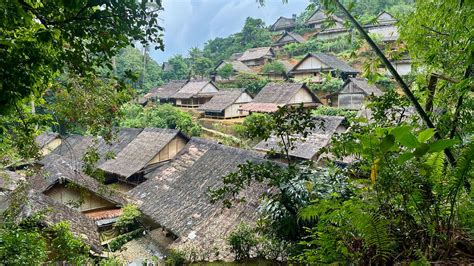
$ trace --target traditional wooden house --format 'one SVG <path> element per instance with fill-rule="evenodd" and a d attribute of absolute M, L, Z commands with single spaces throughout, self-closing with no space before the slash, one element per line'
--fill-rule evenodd
<path fill-rule="evenodd" d="M 349 78 L 345 82 L 340 91 L 329 95 L 327 97 L 329 100 L 329 105 L 342 108 L 358 110 L 361 109 L 365 100 L 369 96 L 379 96 L 383 95 L 383 92 L 373 84 L 369 84 L 367 79 L 363 78 Z"/>
<path fill-rule="evenodd" d="M 286 60 L 277 60 L 273 62 L 277 62 L 284 66 L 284 70 L 283 72 L 269 71 L 268 72 L 262 71 L 259 75 L 267 77 L 270 81 L 283 81 L 288 80 L 288 74 L 287 74 L 294 66 L 290 61 Z"/>
<path fill-rule="evenodd" d="M 254 71 L 248 67 L 243 63 L 237 60 L 234 60 L 230 61 L 221 61 L 217 66 L 215 69 L 216 74 L 217 72 L 216 80 L 219 81 L 233 81 L 236 75 L 240 73 L 253 73 Z M 228 64 L 232 65 L 233 72 L 230 77 L 226 78 L 224 78 L 218 75 L 218 70 Z"/>
<path fill-rule="evenodd" d="M 261 66 L 270 61 L 275 57 L 275 53 L 271 47 L 261 47 L 257 48 L 253 48 L 246 50 L 243 54 L 238 60 L 240 61 L 249 67 Z"/>
<path fill-rule="evenodd" d="M 222 186 L 223 177 L 237 170 L 239 165 L 250 161 L 256 163 L 263 162 L 263 156 L 251 151 L 224 146 L 204 139 L 192 138 L 186 146 L 175 159 L 155 172 L 151 178 L 129 191 L 129 195 L 133 198 L 141 211 L 156 226 L 160 227 L 169 232 L 177 238 L 170 248 L 194 247 L 211 256 L 210 260 L 232 258 L 226 240 L 228 235 L 240 222 L 255 223 L 258 215 L 259 197 L 266 189 L 262 184 L 252 184 L 247 188 L 242 190 L 236 197 L 245 197 L 246 201 L 242 204 L 237 203 L 231 209 L 223 208 L 221 203 L 211 203 L 208 196 L 208 189 Z"/>
<path fill-rule="evenodd" d="M 294 106 L 302 104 L 308 108 L 313 108 L 321 104 L 320 100 L 315 96 L 307 86 L 301 83 L 291 83 L 286 82 L 282 83 L 268 83 L 256 96 L 251 103 L 245 104 L 239 109 L 244 112 L 258 112 L 269 113 L 277 111 L 278 107 L 295 105 Z"/>
<path fill-rule="evenodd" d="M 45 132 L 35 138 L 36 143 L 40 149 L 41 153 L 43 156 L 48 154 L 55 149 L 61 144 L 61 139 L 58 133 L 49 132 Z"/>
<path fill-rule="evenodd" d="M 374 22 L 364 26 L 369 33 L 376 34 L 380 37 L 383 42 L 393 42 L 397 40 L 399 36 L 397 26 L 395 25 L 397 21 L 392 15 L 387 12 L 383 11 L 375 18 Z"/>
<path fill-rule="evenodd" d="M 173 80 L 175 81 L 170 81 L 167 83 L 157 88 L 153 89 L 150 93 L 149 98 L 158 103 L 168 103 L 175 104 L 174 99 L 171 97 L 175 94 L 189 81 L 185 80 Z"/>
<path fill-rule="evenodd" d="M 327 15 L 322 9 L 318 8 L 305 23 L 306 26 L 320 30 L 321 30 L 327 27 L 327 25 L 334 23 L 338 23 L 342 24 L 343 20 L 338 17 L 334 15 Z"/>
<path fill-rule="evenodd" d="M 68 207 L 37 191 L 32 189 L 28 190 L 24 190 L 16 191 L 8 196 L 0 199 L 0 213 L 11 208 L 15 208 L 16 217 L 15 218 L 15 222 L 19 224 L 23 221 L 36 215 L 37 214 L 42 214 L 41 225 L 45 227 L 52 226 L 60 222 L 68 222 L 70 229 L 74 236 L 84 241 L 84 243 L 91 247 L 91 251 L 96 253 L 101 253 L 103 249 L 101 245 L 98 228 L 94 221 L 78 211 Z M 18 198 L 23 200 L 22 204 L 18 204 Z"/>
<path fill-rule="evenodd" d="M 239 59 L 243 54 L 243 52 L 239 53 L 235 53 L 233 54 L 229 57 L 229 61 L 239 60 Z"/>
<path fill-rule="evenodd" d="M 239 110 L 243 104 L 248 103 L 252 101 L 252 96 L 244 89 L 226 89 L 220 91 L 208 102 L 199 107 L 198 110 L 203 111 L 205 115 L 205 117 L 222 119 L 240 117 L 248 115 L 248 112 L 243 111 L 243 112 Z"/>
<path fill-rule="evenodd" d="M 280 48 L 288 44 L 295 43 L 301 43 L 305 42 L 305 39 L 300 35 L 296 33 L 290 32 L 284 32 L 282 36 L 277 39 L 272 45 L 273 47 Z"/>
<path fill-rule="evenodd" d="M 281 33 L 294 30 L 296 26 L 296 15 L 292 15 L 294 16 L 292 18 L 280 17 L 276 20 L 274 24 L 270 27 L 270 31 L 278 33 Z"/>
<path fill-rule="evenodd" d="M 183 107 L 192 108 L 196 108 L 205 103 L 209 101 L 218 91 L 217 86 L 211 81 L 189 81 L 173 95 L 170 98 L 174 100 L 176 106 Z"/>
<path fill-rule="evenodd" d="M 300 135 L 292 136 L 298 140 L 293 143 L 295 148 L 289 151 L 289 156 L 294 159 L 303 160 L 308 160 L 317 161 L 321 153 L 321 149 L 328 146 L 334 134 L 342 133 L 347 130 L 348 124 L 344 117 L 336 116 L 319 116 L 315 118 L 316 128 L 310 131 L 306 138 Z M 274 153 L 273 157 L 285 158 L 285 156 L 280 145 L 281 140 L 277 136 L 272 136 L 268 139 L 260 142 L 254 148 L 255 150 L 268 153 L 269 152 Z"/>
<path fill-rule="evenodd" d="M 330 24 L 326 26 L 325 26 L 319 31 L 318 31 L 313 35 L 316 39 L 321 40 L 325 40 L 334 39 L 345 35 L 348 33 L 348 29 L 346 29 L 342 21 L 334 21 L 334 24 Z"/>
<path fill-rule="evenodd" d="M 347 64 L 347 63 L 332 55 L 321 53 L 309 53 L 297 64 L 293 68 L 289 73 L 292 76 L 298 81 L 310 79 L 313 82 L 321 82 L 322 78 L 321 73 L 327 74 L 329 73 L 333 76 L 338 76 L 345 80 L 350 77 L 354 77 L 360 72 Z"/>
<path fill-rule="evenodd" d="M 134 185 L 142 182 L 147 171 L 154 168 L 158 167 L 172 159 L 187 143 L 188 137 L 177 130 L 172 129 L 152 128 L 145 128 L 131 141 L 116 154 L 115 158 L 111 159 L 99 164 L 98 168 L 104 172 L 109 182 L 115 180 Z"/>
<path fill-rule="evenodd" d="M 411 58 L 407 57 L 404 57 L 406 58 L 391 61 L 392 64 L 397 72 L 401 75 L 406 75 L 411 73 L 412 71 L 412 62 Z M 392 73 L 388 72 L 389 75 L 392 75 L 390 74 Z"/>

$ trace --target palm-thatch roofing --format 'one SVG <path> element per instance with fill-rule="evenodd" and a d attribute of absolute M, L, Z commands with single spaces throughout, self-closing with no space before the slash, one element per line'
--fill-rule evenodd
<path fill-rule="evenodd" d="M 212 99 L 198 108 L 198 110 L 210 112 L 221 112 L 225 110 L 225 109 L 235 103 L 235 101 L 243 94 L 241 93 L 246 93 L 245 89 L 233 88 L 231 89 L 227 89 L 219 91 Z"/>
<path fill-rule="evenodd" d="M 308 160 L 314 159 L 319 154 L 320 150 L 328 145 L 332 137 L 340 126 L 344 127 L 347 122 L 344 117 L 338 116 L 318 116 L 314 118 L 315 120 L 316 128 L 314 128 L 306 138 L 300 135 L 291 136 L 298 139 L 294 144 L 294 149 L 289 151 L 289 155 L 293 157 Z M 275 136 L 271 136 L 269 139 L 262 141 L 253 148 L 260 151 L 268 152 L 272 151 L 278 153 L 283 149 L 278 144 L 282 141 Z"/>
<path fill-rule="evenodd" d="M 115 158 L 106 161 L 99 165 L 98 168 L 108 173 L 115 174 L 126 179 L 144 168 L 156 155 L 178 135 L 186 138 L 188 138 L 177 130 L 173 129 L 153 128 L 145 128 L 119 152 L 117 153 Z"/>
<path fill-rule="evenodd" d="M 229 58 L 230 61 L 236 60 L 240 60 L 239 59 L 243 54 L 243 52 L 239 52 L 241 53 L 236 53 L 232 54 Z"/>
<path fill-rule="evenodd" d="M 115 137 L 111 142 L 107 143 L 103 138 L 90 136 L 74 135 L 69 136 L 62 139 L 62 143 L 52 152 L 45 157 L 40 163 L 45 162 L 49 156 L 58 155 L 69 162 L 70 166 L 79 171 L 82 169 L 83 162 L 83 158 L 86 153 L 91 147 L 96 148 L 100 158 L 97 164 L 100 164 L 107 160 L 108 155 L 115 155 L 120 151 L 142 131 L 142 129 L 130 128 L 123 128 L 118 130 Z"/>
<path fill-rule="evenodd" d="M 142 212 L 158 224 L 178 237 L 178 242 L 194 243 L 199 247 L 209 250 L 218 243 L 218 248 L 225 244 L 225 238 L 232 229 L 242 221 L 254 222 L 257 216 L 256 211 L 259 204 L 258 198 L 264 190 L 263 186 L 255 184 L 244 190 L 240 196 L 246 196 L 246 202 L 225 210 L 220 203 L 212 204 L 208 195 L 208 189 L 222 186 L 224 176 L 237 170 L 239 165 L 248 161 L 263 162 L 263 156 L 257 153 L 246 150 L 229 147 L 206 140 L 193 137 L 183 150 L 168 164 L 162 167 L 148 180 L 128 192 L 135 200 Z"/>
<path fill-rule="evenodd" d="M 15 191 L 0 201 L 0 211 L 11 210 L 15 212 L 15 222 L 19 224 L 26 219 L 31 217 L 36 214 L 43 214 L 41 221 L 42 225 L 48 227 L 56 224 L 60 222 L 66 222 L 69 224 L 71 232 L 77 237 L 81 239 L 95 251 L 100 253 L 102 250 L 100 243 L 98 228 L 94 221 L 83 214 L 58 202 L 54 201 L 53 199 L 34 190 L 22 190 L 20 191 Z"/>
<path fill-rule="evenodd" d="M 163 99 L 165 100 L 170 98 L 180 90 L 187 82 L 187 80 L 173 80 L 175 81 L 170 81 L 167 83 L 151 91 L 153 92 L 153 93 L 150 97 L 158 99 Z"/>
<path fill-rule="evenodd" d="M 217 70 L 223 67 L 224 65 L 229 64 L 231 65 L 234 71 L 234 72 L 243 73 L 241 72 L 248 73 L 253 73 L 254 71 L 240 61 L 236 60 L 231 60 L 233 61 L 221 61 L 216 68 L 216 70 Z"/>
<path fill-rule="evenodd" d="M 305 42 L 305 39 L 300 35 L 296 33 L 292 32 L 286 32 L 280 36 L 274 43 L 273 46 L 279 46 L 294 42 L 298 43 L 302 43 Z"/>
<path fill-rule="evenodd" d="M 318 71 L 339 71 L 345 73 L 352 74 L 356 74 L 360 72 L 353 68 L 346 63 L 335 56 L 323 53 L 309 53 L 297 64 L 293 68 L 289 73 L 302 73 Z M 328 67 L 319 69 L 298 69 L 301 64 L 310 57 L 314 57 Z"/>
<path fill-rule="evenodd" d="M 331 20 L 336 21 L 342 23 L 343 21 L 342 19 L 334 15 L 326 15 L 322 9 L 318 8 L 311 16 L 306 22 L 306 25 L 320 24 L 323 23 L 331 21 Z"/>
<path fill-rule="evenodd" d="M 0 193 L 3 192 L 8 192 L 12 191 L 16 189 L 20 183 L 25 181 L 25 178 L 17 173 L 12 171 L 7 171 L 9 170 L 1 171 L 0 169 Z"/>
<path fill-rule="evenodd" d="M 198 80 L 194 81 L 190 81 L 188 82 L 174 94 L 171 98 L 178 99 L 188 99 L 201 96 L 202 95 L 211 95 L 214 93 L 202 93 L 201 91 L 209 84 L 217 88 L 217 87 L 212 81 L 204 80 Z"/>
<path fill-rule="evenodd" d="M 351 83 L 357 88 L 361 90 L 364 94 L 368 96 L 369 95 L 380 96 L 384 94 L 377 86 L 373 84 L 369 84 L 368 80 L 364 78 L 349 78 L 345 83 L 342 88 L 342 90 L 350 83 Z"/>
<path fill-rule="evenodd" d="M 293 18 L 288 18 L 280 16 L 277 20 L 276 20 L 274 24 L 270 27 L 271 31 L 275 31 L 291 29 L 295 27 L 296 25 L 295 19 Z"/>
<path fill-rule="evenodd" d="M 274 57 L 274 53 L 272 48 L 270 47 L 260 47 L 256 48 L 253 48 L 246 50 L 243 54 L 238 60 L 243 62 L 265 58 L 272 58 Z"/>
<path fill-rule="evenodd" d="M 41 173 L 28 179 L 31 188 L 40 192 L 45 192 L 57 184 L 68 184 L 70 183 L 85 189 L 106 200 L 119 206 L 126 204 L 126 199 L 121 195 L 116 192 L 113 192 L 99 182 L 95 179 L 79 171 L 75 170 L 73 165 L 71 165 L 69 161 L 58 155 L 54 154 L 42 160 L 43 167 Z"/>
<path fill-rule="evenodd" d="M 273 112 L 277 110 L 279 106 L 283 106 L 289 104 L 294 95 L 301 89 L 306 90 L 311 96 L 314 104 L 320 104 L 321 102 L 317 97 L 305 84 L 301 83 L 280 82 L 278 83 L 268 83 L 256 96 L 251 103 L 244 104 L 241 108 L 241 110 L 256 112 Z"/>
<path fill-rule="evenodd" d="M 36 144 L 41 148 L 43 148 L 48 144 L 55 139 L 59 137 L 59 135 L 58 133 L 50 132 L 44 132 L 36 137 L 35 140 Z"/>
<path fill-rule="evenodd" d="M 392 25 L 396 23 L 397 21 L 391 14 L 385 11 L 382 11 L 382 12 L 378 14 L 376 18 L 373 20 L 374 22 L 367 25 L 365 25 L 371 27 L 376 26 Z"/>

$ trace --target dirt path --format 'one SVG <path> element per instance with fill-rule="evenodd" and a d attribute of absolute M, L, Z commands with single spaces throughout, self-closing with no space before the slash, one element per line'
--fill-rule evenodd
<path fill-rule="evenodd" d="M 209 133 L 223 137 L 229 138 L 233 140 L 234 141 L 239 142 L 242 141 L 238 138 L 232 135 L 226 134 L 219 131 L 207 128 L 203 126 L 202 125 L 202 130 Z"/>

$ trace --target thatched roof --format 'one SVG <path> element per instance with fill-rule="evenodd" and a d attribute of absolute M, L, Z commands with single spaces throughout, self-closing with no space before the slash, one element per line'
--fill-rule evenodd
<path fill-rule="evenodd" d="M 229 64 L 231 65 L 234 71 L 239 73 L 243 72 L 248 73 L 253 73 L 254 71 L 245 65 L 245 64 L 240 61 L 236 60 L 231 60 L 233 61 L 223 61 L 217 65 L 216 70 L 217 70 L 223 67 L 224 65 Z"/>
<path fill-rule="evenodd" d="M 234 148 L 197 138 L 193 138 L 181 152 L 168 164 L 162 167 L 153 177 L 128 192 L 135 199 L 141 211 L 158 224 L 178 237 L 178 243 L 194 243 L 199 247 L 211 251 L 213 246 L 219 242 L 218 248 L 225 244 L 224 239 L 233 228 L 241 221 L 255 221 L 257 215 L 256 211 L 259 204 L 258 198 L 264 190 L 264 186 L 252 185 L 241 193 L 248 197 L 246 203 L 237 205 L 227 210 L 222 209 L 222 204 L 211 204 L 208 195 L 208 189 L 222 186 L 222 177 L 238 169 L 238 165 L 242 164 L 248 161 L 263 161 L 263 156 L 250 151 Z"/>
<path fill-rule="evenodd" d="M 384 94 L 378 87 L 373 84 L 369 84 L 367 79 L 363 78 L 349 78 L 345 83 L 343 86 L 343 90 L 346 85 L 352 82 L 354 86 L 355 86 L 361 90 L 362 90 L 365 95 L 369 95 L 380 96 Z"/>
<path fill-rule="evenodd" d="M 355 74 L 360 72 L 347 64 L 347 63 L 332 55 L 327 54 L 323 53 L 309 53 L 297 64 L 293 68 L 290 72 L 293 73 L 309 72 L 320 71 L 340 71 L 346 73 Z M 328 66 L 328 68 L 324 69 L 317 68 L 313 69 L 301 69 L 303 70 L 298 69 L 301 64 L 310 57 L 314 57 L 315 58 L 324 64 Z"/>
<path fill-rule="evenodd" d="M 397 21 L 391 14 L 385 11 L 383 11 L 374 19 L 375 23 L 373 24 L 368 25 L 371 26 L 377 26 L 388 25 L 392 25 L 396 23 Z"/>
<path fill-rule="evenodd" d="M 26 191 L 16 191 L 0 201 L 0 211 L 4 211 L 13 206 L 15 213 L 17 212 L 16 218 L 16 222 L 20 223 L 24 220 L 38 213 L 45 213 L 41 221 L 44 226 L 51 226 L 60 222 L 66 222 L 69 224 L 71 232 L 77 237 L 79 237 L 95 251 L 99 253 L 102 249 L 100 242 L 98 228 L 94 221 L 78 211 L 75 210 L 55 201 L 47 196 L 37 192 L 34 190 L 30 190 Z M 17 203 L 21 201 L 21 205 Z"/>
<path fill-rule="evenodd" d="M 126 200 L 123 195 L 109 189 L 104 185 L 103 185 L 95 179 L 79 171 L 75 170 L 69 161 L 58 155 L 47 156 L 49 157 L 42 161 L 43 166 L 41 171 L 38 175 L 31 177 L 28 181 L 31 188 L 40 192 L 45 192 L 57 184 L 66 184 L 71 183 L 77 186 L 85 189 L 106 200 L 119 206 L 126 204 Z"/>
<path fill-rule="evenodd" d="M 1 170 L 0 171 L 0 192 L 4 191 L 8 192 L 12 191 L 16 189 L 20 183 L 25 181 L 25 178 L 15 172 L 6 170 L 5 171 Z"/>
<path fill-rule="evenodd" d="M 170 81 L 167 83 L 151 91 L 154 93 L 150 96 L 150 97 L 158 99 L 168 99 L 180 90 L 187 82 L 187 80 L 173 80 L 175 81 Z"/>
<path fill-rule="evenodd" d="M 274 57 L 273 49 L 270 47 L 260 47 L 256 48 L 253 48 L 246 50 L 242 56 L 237 60 L 241 61 L 248 61 L 253 60 L 270 57 Z"/>
<path fill-rule="evenodd" d="M 198 110 L 212 112 L 220 112 L 225 110 L 226 108 L 235 103 L 235 101 L 243 94 L 241 93 L 246 93 L 245 89 L 234 88 L 232 89 L 227 89 L 219 91 L 212 99 L 198 108 Z"/>
<path fill-rule="evenodd" d="M 109 144 L 102 138 L 98 137 L 77 135 L 73 135 L 63 138 L 61 145 L 56 148 L 53 152 L 45 156 L 41 162 L 47 160 L 48 156 L 59 155 L 69 162 L 70 166 L 79 171 L 82 169 L 84 155 L 90 147 L 95 147 L 97 150 L 101 158 L 98 163 L 99 164 L 105 161 L 108 154 L 115 155 L 121 150 L 140 133 L 143 129 L 127 128 L 122 128 L 116 134 L 115 138 Z"/>
<path fill-rule="evenodd" d="M 55 139 L 59 137 L 59 135 L 58 133 L 50 132 L 45 132 L 35 138 L 35 141 L 40 148 L 42 148 L 48 144 Z"/>
<path fill-rule="evenodd" d="M 240 60 L 239 59 L 243 54 L 243 52 L 239 52 L 241 53 L 236 53 L 232 54 L 229 58 L 230 61 L 236 60 Z"/>
<path fill-rule="evenodd" d="M 293 40 L 293 42 L 301 43 L 305 42 L 305 39 L 300 35 L 296 33 L 290 32 L 286 32 L 279 37 L 274 43 L 273 45 L 275 46 L 278 45 L 283 45 L 291 42 L 289 41 L 283 41 L 284 38 L 289 37 Z"/>
<path fill-rule="evenodd" d="M 304 138 L 300 135 L 292 136 L 301 140 L 299 140 L 294 143 L 294 149 L 289 152 L 290 156 L 307 160 L 313 159 L 317 156 L 321 149 L 327 146 L 338 127 L 342 126 L 345 128 L 346 121 L 344 117 L 336 116 L 319 116 L 315 118 L 316 126 L 306 138 Z M 267 152 L 272 151 L 279 153 L 282 149 L 278 144 L 281 140 L 275 136 L 272 136 L 267 140 L 262 141 L 255 146 L 254 149 Z"/>
<path fill-rule="evenodd" d="M 198 80 L 196 81 L 191 81 L 187 82 L 184 86 L 175 93 L 171 98 L 180 99 L 189 99 L 194 97 L 198 97 L 203 92 L 201 92 L 204 87 L 209 84 L 217 88 L 213 82 L 208 80 Z M 213 94 L 211 93 L 203 93 L 205 94 Z"/>
<path fill-rule="evenodd" d="M 320 103 L 319 99 L 307 88 L 307 86 L 302 83 L 278 82 L 271 82 L 261 89 L 261 90 L 256 96 L 253 101 L 255 103 L 269 103 L 280 104 L 284 105 L 289 103 L 292 97 L 301 89 L 307 90 L 311 95 L 315 103 Z"/>
<path fill-rule="evenodd" d="M 122 149 L 116 155 L 115 159 L 108 160 L 98 166 L 98 168 L 108 173 L 115 174 L 124 178 L 127 178 L 140 171 L 174 138 L 179 135 L 185 138 L 187 138 L 177 130 L 173 129 L 151 128 L 146 128 Z"/>
<path fill-rule="evenodd" d="M 342 19 L 334 15 L 329 15 L 331 16 L 326 15 L 322 9 L 318 8 L 311 16 L 306 22 L 307 25 L 316 24 L 320 24 L 325 22 L 328 21 L 328 22 L 332 20 L 335 21 L 343 23 L 342 22 L 344 21 Z"/>
<path fill-rule="evenodd" d="M 276 31 L 290 29 L 295 27 L 296 26 L 295 19 L 293 18 L 279 17 L 275 22 L 270 28 L 272 31 Z"/>

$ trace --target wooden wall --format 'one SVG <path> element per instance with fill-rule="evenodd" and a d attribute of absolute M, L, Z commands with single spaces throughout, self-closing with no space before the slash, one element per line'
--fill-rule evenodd
<path fill-rule="evenodd" d="M 177 153 L 183 149 L 186 144 L 187 141 L 182 137 L 178 135 L 165 146 L 148 164 L 149 165 L 169 160 L 173 158 Z"/>
<path fill-rule="evenodd" d="M 88 211 L 111 207 L 115 207 L 115 204 L 106 200 L 87 190 L 80 188 L 76 187 L 72 184 L 57 184 L 47 191 L 44 194 L 63 204 L 73 207 L 83 212 Z M 82 202 L 82 203 L 78 208 L 76 205 Z"/>

